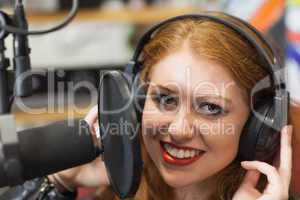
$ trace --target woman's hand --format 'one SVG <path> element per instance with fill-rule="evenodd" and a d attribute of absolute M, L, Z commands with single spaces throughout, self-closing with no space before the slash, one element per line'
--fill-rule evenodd
<path fill-rule="evenodd" d="M 70 188 L 85 187 L 104 187 L 109 185 L 109 181 L 104 163 L 101 159 L 102 158 L 98 158 L 91 163 L 63 171 L 49 177 L 51 181 L 58 182 L 64 182 L 62 183 L 56 183 L 59 185 L 66 186 L 68 187 L 64 189 Z M 90 126 L 95 142 L 96 142 L 96 132 L 99 127 L 97 118 L 98 116 L 98 112 L 97 107 L 93 107 L 87 115 L 85 119 Z M 79 147 L 73 147 L 76 148 L 81 148 Z"/>
<path fill-rule="evenodd" d="M 292 131 L 292 126 L 286 126 L 282 129 L 281 136 L 281 143 L 279 163 L 278 169 L 264 162 L 254 161 L 250 161 L 242 162 L 242 167 L 246 169 L 247 171 L 245 178 L 242 183 L 240 187 L 234 195 L 233 200 L 287 200 L 289 197 L 289 187 L 291 178 L 292 158 L 292 149 L 291 145 Z M 268 183 L 265 189 L 262 193 L 255 188 L 257 184 L 261 173 L 267 176 Z"/>

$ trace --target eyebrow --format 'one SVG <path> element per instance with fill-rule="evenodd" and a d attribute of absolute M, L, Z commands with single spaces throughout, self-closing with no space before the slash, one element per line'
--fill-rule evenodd
<path fill-rule="evenodd" d="M 199 95 L 194 98 L 199 99 L 205 99 L 203 100 L 208 99 L 216 99 L 225 101 L 227 105 L 231 105 L 232 104 L 232 100 L 228 98 L 218 95 L 213 95 L 214 94 L 210 95 Z"/>
<path fill-rule="evenodd" d="M 200 95 L 195 95 L 196 100 L 197 99 L 201 98 L 199 99 L 213 99 L 224 100 L 228 105 L 232 104 L 232 100 L 228 98 L 218 95 L 211 94 L 207 95 L 209 94 L 202 95 L 198 94 Z M 155 88 L 151 87 L 152 90 L 155 90 L 157 86 L 160 89 L 158 90 L 163 90 L 169 93 L 178 93 L 178 91 L 174 89 L 170 88 L 169 87 L 158 84 L 157 85 L 156 83 Z"/>
<path fill-rule="evenodd" d="M 153 90 L 156 90 L 158 86 L 159 90 L 163 90 L 168 92 L 169 93 L 178 93 L 178 91 L 176 90 L 162 85 L 156 84 L 154 88 L 154 86 L 151 86 L 152 91 Z"/>

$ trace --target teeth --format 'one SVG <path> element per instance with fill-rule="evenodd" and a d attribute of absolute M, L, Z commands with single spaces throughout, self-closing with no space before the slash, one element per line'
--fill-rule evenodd
<path fill-rule="evenodd" d="M 184 157 L 188 158 L 189 156 L 190 158 L 191 153 L 190 155 L 190 151 L 186 150 L 185 149 Z"/>
<path fill-rule="evenodd" d="M 196 153 L 197 152 L 193 151 L 191 153 L 191 157 L 194 157 Z"/>
<path fill-rule="evenodd" d="M 171 148 L 171 151 L 170 152 L 172 156 L 177 157 L 178 151 L 177 149 Z"/>
<path fill-rule="evenodd" d="M 177 156 L 180 158 L 184 158 L 185 156 L 184 150 L 179 150 L 179 152 Z"/>
<path fill-rule="evenodd" d="M 186 150 L 175 148 L 173 147 L 168 144 L 164 144 L 164 148 L 171 156 L 182 159 L 183 158 L 192 158 L 199 155 L 200 153 L 200 151 L 198 150 Z"/>

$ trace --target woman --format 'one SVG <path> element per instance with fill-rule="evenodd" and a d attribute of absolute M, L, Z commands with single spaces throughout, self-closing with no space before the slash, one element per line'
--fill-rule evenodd
<path fill-rule="evenodd" d="M 282 141 L 280 167 L 277 169 L 265 163 L 256 161 L 239 163 L 235 159 L 237 154 L 240 135 L 250 112 L 249 103 L 250 92 L 256 83 L 267 75 L 255 50 L 242 38 L 229 28 L 211 21 L 184 19 L 170 24 L 159 30 L 145 47 L 143 51 L 143 69 L 141 79 L 145 82 L 149 82 L 148 95 L 143 113 L 143 127 L 141 137 L 144 152 L 145 170 L 142 184 L 138 191 L 137 198 L 144 199 L 276 199 L 287 199 L 290 179 L 291 163 L 291 129 L 287 128 L 283 130 Z M 82 178 L 87 176 L 100 177 L 105 169 L 100 161 L 96 161 L 94 175 L 89 165 L 60 173 L 60 177 L 69 184 L 89 186 L 105 186 L 108 182 L 106 177 L 94 179 Z M 263 192 L 255 189 L 261 173 L 268 177 L 267 189 Z M 99 193 L 99 199 L 111 199 L 115 198 L 112 192 L 108 189 Z M 92 111 L 87 117 L 87 121 L 91 124 L 96 121 L 96 111 Z M 266 185 L 262 179 L 260 187 L 265 189 Z M 103 168 L 102 172 L 96 173 L 96 169 Z M 247 30 L 243 25 L 236 21 L 237 24 Z"/>
<path fill-rule="evenodd" d="M 174 199 L 194 199 L 209 200 L 214 199 L 233 200 L 287 200 L 288 196 L 291 173 L 291 127 L 285 127 L 282 131 L 280 157 L 277 168 L 263 162 L 255 161 L 239 163 L 236 158 L 238 153 L 239 139 L 250 113 L 250 93 L 256 83 L 267 75 L 262 63 L 255 49 L 233 30 L 218 23 L 206 20 L 184 19 L 169 24 L 159 30 L 145 47 L 143 51 L 143 68 L 141 80 L 149 85 L 145 107 L 143 111 L 142 129 L 140 134 L 145 164 L 145 168 L 141 184 L 135 199 L 155 200 Z M 103 162 L 98 158 L 93 163 L 61 172 L 49 177 L 62 193 L 80 186 L 100 188 L 95 199 L 117 199 L 109 187 L 109 183 Z M 94 134 L 97 129 L 97 109 L 95 108 L 87 115 L 86 120 L 93 128 Z M 246 27 L 235 20 L 229 19 L 247 31 Z M 229 18 L 219 13 L 210 13 L 223 18 Z M 261 174 L 266 176 L 268 180 L 260 179 Z M 263 43 L 251 32 L 258 42 Z"/>

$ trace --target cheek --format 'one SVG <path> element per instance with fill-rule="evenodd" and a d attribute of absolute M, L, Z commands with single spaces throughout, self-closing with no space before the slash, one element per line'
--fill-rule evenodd
<path fill-rule="evenodd" d="M 156 146 L 152 144 L 154 144 L 154 140 L 148 135 L 145 133 L 143 133 L 143 137 L 142 137 L 144 145 L 145 145 L 146 150 L 152 158 L 151 154 L 152 156 L 155 152 L 155 147 L 153 146 Z"/>
<path fill-rule="evenodd" d="M 160 168 L 159 161 L 160 149 L 160 145 L 158 141 L 153 133 L 153 128 L 151 128 L 147 129 L 143 128 L 142 133 L 142 137 L 144 145 L 146 152 L 158 169 Z M 149 126 L 153 126 L 153 124 L 147 123 L 148 124 L 143 123 L 143 127 Z"/>
<path fill-rule="evenodd" d="M 157 138 L 159 136 L 158 134 L 159 126 L 161 125 L 161 121 L 163 121 L 164 116 L 163 116 L 158 112 L 154 109 L 152 104 L 148 102 L 148 104 L 146 101 L 145 106 L 142 118 L 142 137 L 145 147 L 146 150 L 151 158 L 154 162 L 155 163 L 157 163 L 157 156 L 159 152 L 160 148 Z"/>
<path fill-rule="evenodd" d="M 237 154 L 239 145 L 239 136 L 233 135 L 226 135 L 222 136 L 218 135 L 220 136 L 210 136 L 205 138 L 209 147 L 209 153 L 211 156 L 212 160 L 217 160 L 221 161 L 222 160 L 225 162 L 229 163 L 234 160 Z"/>
<path fill-rule="evenodd" d="M 145 103 L 143 111 L 142 119 L 144 123 L 146 121 L 148 124 L 148 121 L 153 121 L 153 122 L 157 121 L 156 118 L 159 117 L 164 117 L 160 115 L 162 115 L 157 108 L 157 107 L 153 101 L 153 100 L 150 99 L 150 97 L 147 97 Z"/>
<path fill-rule="evenodd" d="M 235 133 L 235 131 L 228 135 L 223 135 L 214 133 L 215 135 L 212 134 L 208 135 L 203 135 L 203 142 L 205 142 L 208 148 L 208 150 L 203 160 L 198 163 L 195 169 L 199 175 L 195 177 L 195 181 L 200 181 L 205 179 L 216 174 L 217 174 L 228 166 L 234 161 L 236 157 L 238 152 L 240 134 L 237 129 Z M 195 175 L 191 174 L 191 177 Z"/>
<path fill-rule="evenodd" d="M 234 116 L 221 120 L 218 122 L 210 122 L 210 128 L 207 132 L 203 137 L 214 158 L 223 160 L 226 159 L 231 161 L 237 156 L 240 139 L 241 134 L 244 126 L 247 120 L 248 114 L 243 114 L 238 117 Z"/>

